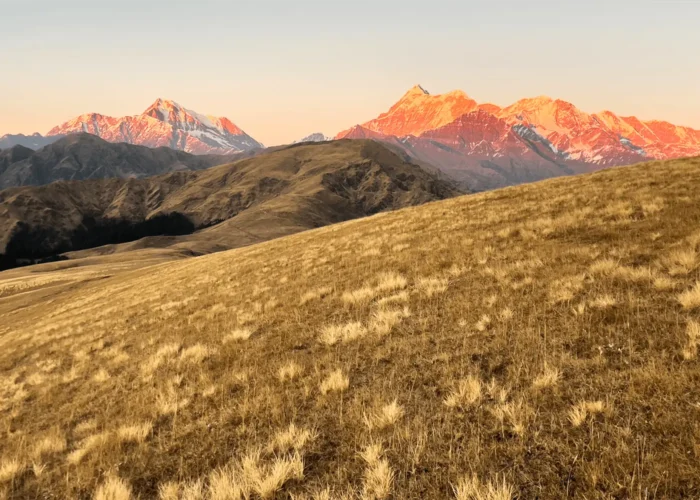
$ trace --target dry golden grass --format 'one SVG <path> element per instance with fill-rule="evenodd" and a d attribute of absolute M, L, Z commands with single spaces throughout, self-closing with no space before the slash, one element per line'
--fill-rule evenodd
<path fill-rule="evenodd" d="M 362 416 L 365 424 L 369 430 L 382 429 L 394 425 L 403 417 L 405 412 L 402 406 L 398 404 L 398 402 L 395 398 L 392 402 L 382 406 L 374 412 L 367 413 Z"/>
<path fill-rule="evenodd" d="M 338 369 L 334 371 L 323 380 L 320 386 L 321 393 L 326 394 L 330 392 L 342 392 L 346 390 L 349 386 L 349 378 L 343 374 L 342 370 Z"/>
<path fill-rule="evenodd" d="M 700 281 L 697 281 L 692 287 L 679 295 L 678 296 L 678 300 L 682 306 L 686 309 L 695 309 L 700 307 Z"/>
<path fill-rule="evenodd" d="M 506 482 L 505 478 L 494 482 L 490 481 L 483 483 L 476 475 L 462 477 L 457 484 L 453 487 L 454 495 L 457 500 L 512 500 L 516 494 L 514 488 Z"/>
<path fill-rule="evenodd" d="M 97 489 L 94 496 L 94 500 L 133 500 L 132 491 L 130 485 L 123 479 L 113 476 L 109 476 Z"/>
<path fill-rule="evenodd" d="M 364 474 L 362 493 L 362 499 L 373 500 L 383 500 L 390 496 L 395 474 L 388 461 L 383 455 L 383 451 L 381 445 L 377 444 L 373 444 L 366 447 L 361 454 L 362 459 L 366 462 L 366 468 Z"/>
<path fill-rule="evenodd" d="M 469 406 L 478 403 L 482 396 L 482 382 L 478 378 L 471 376 L 461 380 L 457 383 L 456 387 L 452 389 L 447 397 L 444 401 L 445 405 L 450 408 L 459 408 Z"/>
<path fill-rule="evenodd" d="M 617 169 L 472 195 L 314 230 L 228 252 L 170 262 L 134 255 L 92 259 L 88 267 L 69 261 L 0 273 L 0 499 L 87 498 L 111 494 L 141 499 L 188 500 L 282 498 L 326 500 L 360 498 L 429 499 L 698 498 L 699 437 L 700 255 L 700 159 Z"/>
<path fill-rule="evenodd" d="M 281 382 L 291 381 L 295 379 L 302 374 L 303 368 L 299 365 L 293 361 L 289 361 L 289 362 L 279 368 L 278 373 L 278 377 Z"/>

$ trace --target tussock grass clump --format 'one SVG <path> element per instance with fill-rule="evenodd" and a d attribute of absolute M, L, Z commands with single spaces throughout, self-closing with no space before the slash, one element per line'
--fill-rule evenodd
<path fill-rule="evenodd" d="M 311 290 L 303 294 L 300 299 L 300 305 L 303 305 L 315 300 L 321 299 L 329 295 L 332 291 L 332 287 L 322 287 L 317 289 Z"/>
<path fill-rule="evenodd" d="M 88 437 L 81 441 L 75 450 L 68 454 L 67 459 L 68 463 L 74 465 L 80 463 L 88 454 L 97 450 L 107 445 L 112 435 L 108 432 L 102 432 Z"/>
<path fill-rule="evenodd" d="M 373 444 L 366 447 L 360 455 L 366 464 L 363 480 L 362 499 L 382 500 L 388 498 L 391 492 L 395 474 L 388 461 L 383 455 L 383 451 L 381 445 L 377 444 Z"/>
<path fill-rule="evenodd" d="M 596 298 L 592 300 L 588 303 L 590 307 L 598 309 L 605 309 L 613 306 L 617 304 L 617 300 L 612 295 L 606 294 Z"/>
<path fill-rule="evenodd" d="M 366 327 L 359 322 L 349 322 L 344 324 L 328 325 L 323 327 L 319 339 L 321 343 L 331 346 L 339 342 L 350 342 L 361 338 L 367 335 L 368 331 Z"/>
<path fill-rule="evenodd" d="M 254 333 L 252 329 L 246 328 L 238 328 L 227 334 L 222 338 L 222 343 L 224 344 L 241 341 L 248 340 L 252 335 Z"/>
<path fill-rule="evenodd" d="M 693 287 L 678 295 L 678 300 L 684 309 L 695 309 L 700 307 L 700 281 L 697 281 L 693 286 Z"/>
<path fill-rule="evenodd" d="M 290 456 L 277 457 L 270 463 L 262 463 L 260 452 L 252 452 L 243 458 L 241 468 L 242 482 L 258 495 L 262 499 L 272 498 L 285 484 L 291 480 L 301 480 L 304 476 L 304 465 L 302 457 L 296 453 Z"/>
<path fill-rule="evenodd" d="M 349 305 L 360 305 L 365 304 L 369 302 L 377 296 L 378 292 L 375 288 L 369 287 L 364 287 L 359 289 L 351 291 L 345 292 L 342 294 L 341 299 L 343 302 Z"/>
<path fill-rule="evenodd" d="M 207 346 L 199 343 L 183 349 L 180 353 L 180 361 L 184 363 L 198 364 L 211 356 L 214 352 L 214 350 Z"/>
<path fill-rule="evenodd" d="M 406 288 L 408 282 L 406 278 L 401 275 L 397 273 L 391 272 L 384 272 L 379 275 L 376 290 L 380 292 L 394 291 L 394 290 Z"/>
<path fill-rule="evenodd" d="M 448 284 L 447 278 L 441 277 L 420 277 L 416 282 L 416 288 L 427 297 L 432 297 L 438 294 L 443 293 L 447 290 Z"/>
<path fill-rule="evenodd" d="M 593 417 L 598 414 L 602 413 L 606 407 L 602 401 L 581 401 L 573 406 L 568 413 L 568 418 L 573 427 L 578 427 L 584 423 L 588 419 Z"/>
<path fill-rule="evenodd" d="M 378 335 L 383 336 L 388 334 L 404 319 L 410 317 L 410 312 L 407 306 L 402 309 L 379 309 L 373 313 L 369 326 L 369 330 Z"/>
<path fill-rule="evenodd" d="M 19 459 L 15 458 L 10 459 L 6 458 L 0 461 L 0 484 L 10 482 L 17 476 L 21 473 L 24 467 L 22 463 Z"/>
<path fill-rule="evenodd" d="M 321 393 L 325 395 L 330 392 L 342 392 L 346 390 L 349 386 L 349 378 L 343 374 L 342 370 L 338 369 L 331 373 L 328 377 L 323 380 L 320 386 Z"/>
<path fill-rule="evenodd" d="M 297 378 L 303 372 L 303 368 L 300 365 L 293 361 L 289 361 L 278 369 L 278 377 L 281 382 L 285 382 L 293 380 Z"/>
<path fill-rule="evenodd" d="M 532 384 L 534 388 L 540 389 L 555 386 L 559 381 L 561 377 L 559 370 L 555 368 L 549 366 L 545 366 L 544 371 L 534 379 Z"/>
<path fill-rule="evenodd" d="M 453 490 L 456 500 L 513 500 L 516 494 L 515 488 L 507 483 L 505 477 L 500 480 L 483 482 L 475 475 L 466 475 L 460 479 L 456 485 L 453 485 Z"/>
<path fill-rule="evenodd" d="M 96 489 L 94 496 L 94 500 L 131 500 L 133 499 L 131 486 L 123 479 L 112 475 L 107 477 L 107 479 Z"/>
<path fill-rule="evenodd" d="M 122 442 L 143 443 L 152 431 L 153 425 L 151 421 L 122 426 L 117 431 L 117 438 Z"/>
<path fill-rule="evenodd" d="M 671 276 L 679 276 L 688 275 L 698 268 L 700 264 L 697 251 L 693 248 L 683 248 L 672 251 L 663 261 Z"/>
<path fill-rule="evenodd" d="M 33 451 L 33 457 L 40 458 L 46 455 L 59 453 L 65 450 L 67 445 L 65 437 L 57 434 L 53 434 L 45 437 L 35 444 Z"/>
<path fill-rule="evenodd" d="M 307 445 L 319 436 L 314 430 L 310 430 L 297 427 L 294 423 L 291 423 L 287 429 L 280 431 L 276 433 L 270 446 L 270 449 L 279 453 L 286 453 L 290 451 L 301 452 Z"/>
<path fill-rule="evenodd" d="M 700 345 L 700 323 L 693 320 L 689 320 L 686 328 L 687 340 L 682 352 L 682 355 L 685 360 L 691 360 L 696 358 L 698 353 L 698 348 Z"/>
<path fill-rule="evenodd" d="M 394 425 L 402 418 L 405 412 L 402 406 L 398 404 L 398 402 L 395 398 L 393 401 L 372 412 L 363 414 L 363 420 L 365 424 L 370 431 L 375 430 L 379 430 Z"/>
<path fill-rule="evenodd" d="M 478 403 L 481 399 L 482 395 L 482 383 L 480 379 L 472 375 L 459 381 L 456 387 L 451 390 L 444 402 L 445 405 L 449 408 L 464 408 Z"/>

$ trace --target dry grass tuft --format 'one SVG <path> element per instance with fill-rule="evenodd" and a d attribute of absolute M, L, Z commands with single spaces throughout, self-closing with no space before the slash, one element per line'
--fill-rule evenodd
<path fill-rule="evenodd" d="M 693 320 L 689 320 L 686 328 L 687 340 L 682 352 L 682 355 L 685 360 L 691 360 L 696 358 L 698 353 L 698 348 L 700 345 L 700 323 Z"/>
<path fill-rule="evenodd" d="M 683 276 L 691 273 L 699 267 L 698 255 L 694 248 L 686 248 L 684 249 L 677 249 L 670 253 L 666 259 L 663 260 L 668 272 L 672 276 Z"/>
<path fill-rule="evenodd" d="M 23 464 L 16 458 L 11 459 L 3 459 L 0 463 L 0 483 L 5 483 L 10 482 L 22 472 L 24 468 Z"/>
<path fill-rule="evenodd" d="M 505 481 L 505 477 L 500 481 L 484 483 L 475 475 L 461 477 L 456 486 L 452 486 L 456 500 L 512 500 L 515 496 L 515 489 Z"/>
<path fill-rule="evenodd" d="M 364 473 L 363 483 L 362 498 L 370 500 L 383 500 L 390 496 L 395 474 L 388 461 L 383 455 L 383 450 L 379 444 L 373 444 L 366 447 L 361 454 L 362 459 L 364 460 L 367 466 Z"/>
<path fill-rule="evenodd" d="M 200 344 L 198 343 L 182 350 L 180 354 L 180 361 L 186 363 L 194 364 L 198 364 L 208 358 L 212 355 L 214 351 L 206 345 Z"/>
<path fill-rule="evenodd" d="M 332 291 L 331 287 L 322 287 L 317 289 L 309 291 L 303 294 L 300 299 L 300 305 L 303 305 L 315 300 L 321 299 L 329 295 Z"/>
<path fill-rule="evenodd" d="M 561 377 L 558 369 L 547 366 L 545 366 L 543 373 L 536 377 L 533 381 L 533 387 L 540 389 L 554 386 L 558 383 Z"/>
<path fill-rule="evenodd" d="M 117 431 L 117 436 L 120 442 L 124 442 L 143 443 L 150 434 L 152 430 L 153 425 L 151 421 L 136 424 L 121 426 Z"/>
<path fill-rule="evenodd" d="M 75 465 L 79 464 L 84 458 L 88 454 L 105 446 L 109 441 L 112 435 L 108 432 L 103 432 L 88 437 L 81 441 L 78 447 L 72 452 L 68 454 L 67 459 L 68 463 Z"/>
<path fill-rule="evenodd" d="M 254 452 L 247 455 L 242 461 L 241 471 L 243 483 L 249 485 L 252 490 L 262 499 L 272 498 L 289 481 L 293 479 L 299 480 L 303 479 L 304 463 L 300 455 L 296 453 L 292 456 L 278 457 L 274 459 L 272 463 L 268 464 L 261 463 L 260 452 Z"/>
<path fill-rule="evenodd" d="M 441 277 L 420 277 L 416 282 L 416 288 L 429 298 L 437 294 L 442 293 L 446 291 L 448 286 L 448 282 L 447 278 Z"/>
<path fill-rule="evenodd" d="M 574 405 L 568 412 L 568 418 L 573 427 L 578 427 L 584 423 L 588 419 L 604 411 L 605 407 L 604 403 L 601 401 L 583 401 Z"/>
<path fill-rule="evenodd" d="M 230 465 L 215 469 L 209 476 L 208 497 L 211 500 L 242 500 L 250 497 L 250 487 L 241 476 L 239 472 Z M 184 494 L 183 499 L 189 500 Z M 192 494 L 192 500 L 197 500 Z M 203 484 L 201 490 L 203 493 Z M 204 497 L 202 492 L 202 498 Z"/>
<path fill-rule="evenodd" d="M 378 282 L 376 289 L 379 292 L 385 292 L 392 291 L 405 288 L 407 286 L 408 282 L 405 277 L 397 273 L 391 272 L 384 272 L 379 275 Z"/>
<path fill-rule="evenodd" d="M 33 456 L 36 458 L 41 458 L 45 455 L 63 452 L 66 448 L 66 441 L 65 437 L 55 434 L 47 436 L 35 444 L 33 451 Z"/>
<path fill-rule="evenodd" d="M 365 424 L 370 431 L 375 430 L 380 430 L 393 425 L 401 419 L 405 413 L 403 408 L 395 398 L 391 403 L 384 405 L 377 410 L 371 413 L 365 413 L 363 416 L 363 420 Z"/>
<path fill-rule="evenodd" d="M 694 309 L 700 307 L 700 281 L 697 281 L 692 288 L 678 295 L 678 300 L 684 309 Z"/>
<path fill-rule="evenodd" d="M 339 342 L 348 342 L 356 340 L 365 336 L 368 332 L 366 328 L 359 322 L 347 322 L 349 323 L 334 325 L 328 325 L 323 327 L 319 339 L 321 343 L 331 346 Z"/>
<path fill-rule="evenodd" d="M 240 328 L 234 330 L 223 337 L 222 342 L 224 344 L 241 341 L 248 340 L 252 335 L 254 333 L 252 329 L 244 328 Z"/>
<path fill-rule="evenodd" d="M 476 404 L 481 400 L 482 394 L 482 384 L 481 380 L 471 375 L 470 376 L 459 381 L 456 388 L 452 389 L 447 397 L 444 401 L 445 405 L 450 408 L 464 408 Z"/>
<path fill-rule="evenodd" d="M 156 397 L 156 408 L 159 415 L 175 415 L 183 408 L 187 407 L 190 403 L 190 399 L 186 397 L 180 397 L 175 390 L 171 389 L 166 392 L 160 392 Z"/>
<path fill-rule="evenodd" d="M 596 298 L 588 303 L 590 307 L 598 309 L 605 309 L 613 306 L 617 304 L 617 300 L 610 295 L 606 294 Z"/>
<path fill-rule="evenodd" d="M 349 381 L 348 377 L 343 374 L 342 370 L 338 369 L 333 372 L 325 379 L 322 382 L 320 386 L 321 393 L 325 395 L 330 392 L 342 392 L 346 390 L 349 386 Z"/>
<path fill-rule="evenodd" d="M 105 382 L 111 378 L 111 376 L 108 371 L 103 368 L 102 368 L 93 376 L 93 380 L 98 383 L 102 383 Z"/>
<path fill-rule="evenodd" d="M 110 475 L 95 491 L 94 500 L 129 500 L 133 499 L 131 486 L 124 480 L 118 477 Z"/>
<path fill-rule="evenodd" d="M 341 300 L 345 303 L 351 305 L 360 305 L 365 304 L 371 301 L 378 294 L 377 290 L 371 287 L 364 287 L 362 288 L 348 292 L 344 292 L 341 297 Z"/>
<path fill-rule="evenodd" d="M 290 381 L 296 379 L 302 372 L 303 374 L 303 369 L 300 365 L 293 361 L 289 361 L 278 369 L 278 377 L 281 382 Z"/>
<path fill-rule="evenodd" d="M 484 314 L 474 326 L 475 330 L 479 332 L 483 332 L 487 330 L 491 325 L 492 320 L 491 319 L 489 315 Z"/>
<path fill-rule="evenodd" d="M 384 307 L 390 304 L 399 303 L 403 303 L 408 302 L 410 297 L 408 291 L 404 290 L 402 291 L 380 299 L 375 302 L 378 307 Z"/>
<path fill-rule="evenodd" d="M 269 447 L 271 451 L 275 451 L 279 453 L 286 453 L 290 451 L 301 452 L 307 445 L 318 437 L 317 431 L 299 428 L 292 422 L 287 429 L 280 431 L 276 433 L 270 446 Z"/>
<path fill-rule="evenodd" d="M 410 317 L 410 311 L 405 305 L 403 309 L 380 309 L 374 312 L 369 325 L 369 329 L 374 333 L 381 336 L 389 334 L 393 329 L 397 325 L 405 318 Z"/>

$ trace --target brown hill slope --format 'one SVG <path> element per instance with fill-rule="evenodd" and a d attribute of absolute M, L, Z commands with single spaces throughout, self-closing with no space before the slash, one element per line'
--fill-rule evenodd
<path fill-rule="evenodd" d="M 199 172 L 186 171 L 142 179 L 105 179 L 77 182 L 58 182 L 45 186 L 10 189 L 0 192 L 0 258 L 4 255 L 6 268 L 25 259 L 47 258 L 64 252 L 136 240 L 142 237 L 160 235 L 125 247 L 100 249 L 100 253 L 144 247 L 174 247 L 196 253 L 225 249 L 266 240 L 278 236 L 375 213 L 453 196 L 459 192 L 420 168 L 405 162 L 376 142 L 347 140 L 330 143 L 293 146 Z M 161 237 L 188 234 L 204 228 L 209 228 L 187 237 Z"/>
<path fill-rule="evenodd" d="M 1 487 L 9 498 L 84 498 L 113 489 L 132 490 L 120 498 L 372 498 L 425 499 L 698 498 L 700 386 L 700 158 L 619 168 L 437 202 L 305 232 L 253 246 L 95 279 L 101 265 L 41 274 L 33 268 L 0 283 L 0 427 Z"/>

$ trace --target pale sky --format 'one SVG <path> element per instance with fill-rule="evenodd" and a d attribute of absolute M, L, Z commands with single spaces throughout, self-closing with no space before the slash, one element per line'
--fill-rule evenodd
<path fill-rule="evenodd" d="M 121 116 L 141 113 L 158 97 L 168 98 L 201 113 L 227 117 L 265 145 L 284 144 L 316 131 L 331 135 L 384 111 L 417 82 L 434 94 L 460 89 L 478 101 L 507 105 L 521 98 L 544 94 L 569 101 L 588 113 L 604 109 L 645 119 L 662 119 L 700 129 L 700 1 L 647 0 L 467 1 L 298 0 L 204 1 L 140 1 L 0 0 L 0 133 L 45 133 L 53 126 L 85 112 Z"/>

